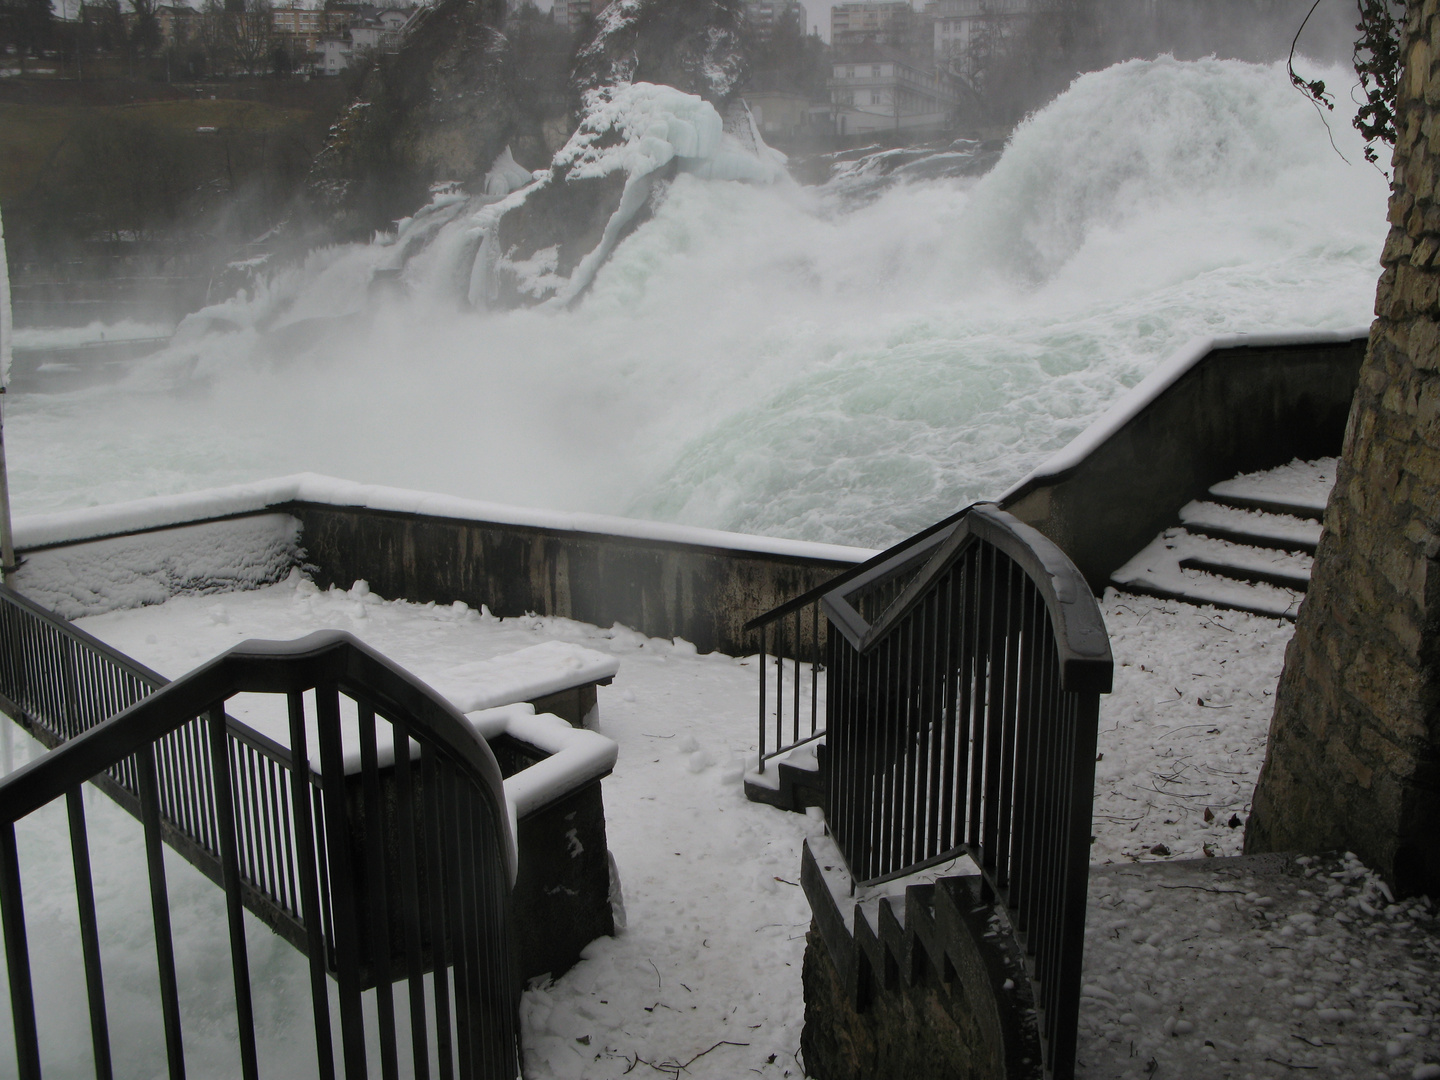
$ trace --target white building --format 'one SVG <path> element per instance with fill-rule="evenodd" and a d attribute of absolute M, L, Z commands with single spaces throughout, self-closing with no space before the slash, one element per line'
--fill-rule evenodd
<path fill-rule="evenodd" d="M 974 73 L 977 54 L 983 48 L 991 47 L 1011 37 L 1022 28 L 1027 21 L 1042 13 L 1055 10 L 1053 0 L 932 0 L 925 9 L 934 19 L 934 54 L 937 62 L 944 68 L 967 77 Z"/>
<path fill-rule="evenodd" d="M 831 46 L 837 49 L 859 46 L 868 40 L 883 44 L 898 45 L 893 39 L 901 29 L 895 24 L 902 23 L 915 13 L 908 0 L 872 0 L 872 2 L 836 3 L 831 10 Z"/>
<path fill-rule="evenodd" d="M 805 6 L 795 0 L 746 0 L 746 9 L 748 24 L 762 37 L 768 37 L 776 27 L 788 18 L 793 19 L 802 34 L 809 32 L 808 15 Z"/>
<path fill-rule="evenodd" d="M 836 133 L 842 136 L 875 132 L 941 128 L 958 103 L 958 98 L 947 80 L 934 71 L 923 68 L 901 51 L 885 46 L 869 46 L 850 59 L 836 60 L 829 86 Z"/>

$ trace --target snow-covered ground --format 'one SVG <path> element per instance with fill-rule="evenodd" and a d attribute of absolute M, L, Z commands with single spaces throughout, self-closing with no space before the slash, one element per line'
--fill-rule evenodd
<path fill-rule="evenodd" d="M 530 987 L 521 1006 L 529 1075 L 604 1079 L 634 1073 L 710 1077 L 803 1075 L 797 1056 L 803 1011 L 799 972 L 810 911 L 797 884 L 801 842 L 818 823 L 745 801 L 740 776 L 755 745 L 753 660 L 698 654 L 689 645 L 552 618 L 497 619 L 471 609 L 384 600 L 364 588 L 322 591 L 297 574 L 282 584 L 250 592 L 170 599 L 166 604 L 84 618 L 82 627 L 172 678 L 247 637 L 289 638 L 326 627 L 350 631 L 421 676 L 441 683 L 449 669 L 548 640 L 570 641 L 617 655 L 621 666 L 612 686 L 599 688 L 600 730 L 619 743 L 619 763 L 603 785 L 610 843 L 621 873 L 629 925 L 614 938 L 593 943 L 582 962 L 554 983 Z M 1314 891 L 1321 935 L 1309 935 L 1303 913 L 1271 927 L 1259 898 L 1224 895 L 1225 911 L 1179 909 L 1180 899 L 1215 882 L 1178 886 L 1116 876 L 1135 859 L 1237 854 L 1259 765 L 1290 623 L 1111 593 L 1102 603 L 1116 658 L 1115 692 L 1102 703 L 1093 861 L 1118 865 L 1096 873 L 1092 896 L 1082 1054 L 1088 1076 L 1187 1076 L 1187 1055 L 1212 1053 L 1164 1027 L 1190 1001 L 1184 1020 L 1205 1007 L 1210 1037 L 1242 1048 L 1246 1068 L 1202 1075 L 1269 1076 L 1258 1038 L 1289 1042 L 1287 1027 L 1328 1050 L 1273 1070 L 1318 1067 L 1322 1075 L 1424 1077 L 1426 1064 L 1440 1061 L 1432 986 L 1437 961 L 1415 954 L 1413 979 L 1397 961 L 1415 917 L 1381 913 L 1374 933 L 1327 918 L 1336 902 L 1358 919 L 1364 914 L 1338 884 L 1373 907 L 1378 891 L 1354 866 Z M 1259 1027 L 1236 1015 L 1235 981 L 1287 994 Z M 281 946 L 256 965 L 263 994 L 304 993 Z M 307 1025 L 275 1021 L 267 1033 L 276 1061 L 304 1058 Z M 1316 985 L 1326 992 L 1353 957 L 1367 969 L 1354 977 L 1362 998 L 1297 1004 Z M 1369 971 L 1370 945 L 1387 948 L 1384 972 Z M 222 1033 L 233 1020 L 199 1015 L 200 1027 Z M 212 997 L 221 1010 L 227 973 Z M 285 1015 L 273 1001 L 261 1017 Z M 1215 1003 L 1233 999 L 1228 1020 Z M 1320 1009 L 1356 1011 L 1357 1021 Z"/>

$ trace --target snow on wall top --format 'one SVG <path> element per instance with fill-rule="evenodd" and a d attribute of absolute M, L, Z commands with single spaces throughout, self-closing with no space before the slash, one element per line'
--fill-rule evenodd
<path fill-rule="evenodd" d="M 877 552 L 855 547 L 768 537 L 604 515 L 526 508 L 384 486 L 360 484 L 312 473 L 300 474 L 183 494 L 159 496 L 109 505 L 18 518 L 14 528 L 16 549 L 25 550 L 260 512 L 292 501 L 343 507 L 354 507 L 461 520 L 532 527 L 564 532 L 589 533 L 780 556 L 860 563 Z"/>
<path fill-rule="evenodd" d="M 1368 337 L 1369 330 L 1367 326 L 1333 331 L 1312 330 L 1247 334 L 1236 334 L 1194 339 L 1127 392 L 1105 413 L 1062 449 L 1011 487 L 996 501 L 1003 506 L 1034 481 L 1058 475 L 1078 465 L 1212 352 L 1227 348 L 1343 343 Z"/>
<path fill-rule="evenodd" d="M 464 713 L 540 698 L 587 683 L 613 679 L 619 668 L 618 658 L 573 643 L 552 640 L 489 659 L 470 662 L 449 668 L 444 674 L 431 680 L 431 685 Z"/>
<path fill-rule="evenodd" d="M 618 743 L 595 731 L 575 728 L 553 714 L 538 714 L 526 703 L 467 713 L 466 718 L 477 735 L 487 740 L 506 734 L 550 755 L 504 780 L 505 794 L 517 820 L 591 781 L 608 774 L 613 768 L 618 757 Z"/>

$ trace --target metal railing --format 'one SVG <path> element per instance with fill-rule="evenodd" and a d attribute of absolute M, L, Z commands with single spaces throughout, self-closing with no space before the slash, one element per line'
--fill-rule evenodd
<path fill-rule="evenodd" d="M 909 581 L 904 570 L 894 571 L 892 564 L 909 562 L 920 544 L 927 550 L 940 541 L 936 538 L 963 515 L 956 514 L 776 608 L 745 623 L 744 631 L 757 633 L 759 666 L 758 771 L 764 774 L 767 762 L 825 734 L 824 710 L 820 707 L 829 633 L 828 622 L 822 618 L 822 599 L 836 588 L 879 569 L 884 582 L 876 588 L 899 589 Z M 787 660 L 791 671 L 786 675 Z"/>
<path fill-rule="evenodd" d="M 8 587 L 0 584 L 0 707 L 49 749 L 57 747 L 142 700 L 167 684 L 167 680 Z M 285 781 L 292 763 L 288 748 L 227 717 L 231 787 L 245 796 L 239 801 L 240 827 L 237 834 L 244 906 L 298 949 L 307 949 L 306 931 L 299 913 L 299 885 L 292 794 Z M 161 740 L 156 756 L 163 840 L 217 885 L 224 881 L 213 805 L 214 780 L 207 757 L 208 733 L 203 721 L 195 719 Z M 140 817 L 139 782 L 132 762 L 123 761 L 91 781 L 135 817 Z"/>
<path fill-rule="evenodd" d="M 995 506 L 975 506 L 851 572 L 819 598 L 830 629 L 825 642 L 827 825 L 857 885 L 877 884 L 965 854 L 979 865 L 989 894 L 1004 904 L 1031 974 L 1048 1072 L 1057 1080 L 1073 1078 L 1085 917 L 1099 696 L 1110 689 L 1113 668 L 1108 639 L 1098 607 L 1081 575 L 1054 543 Z"/>
<path fill-rule="evenodd" d="M 518 1073 L 517 986 L 510 959 L 509 902 L 517 864 L 500 775 L 492 754 L 448 704 L 399 668 L 345 633 L 322 632 L 293 643 L 248 642 L 70 738 L 0 782 L 0 901 L 18 1065 L 21 1080 L 40 1077 L 39 1042 L 15 824 L 62 795 L 66 801 L 96 1074 L 109 1077 L 112 1060 L 81 786 L 92 781 L 130 805 L 142 821 L 169 1076 L 185 1076 L 178 989 L 162 845 L 169 842 L 218 882 L 225 892 L 241 1077 L 254 1078 L 259 1068 L 242 910 L 260 898 L 286 915 L 279 930 L 308 956 L 319 1077 L 337 1075 L 329 983 L 337 982 L 341 1071 L 351 1079 L 368 1076 L 366 1014 L 374 1015 L 382 1077 L 399 1076 L 395 986 L 404 981 L 414 1076 L 513 1078 Z M 5 678 L 22 672 L 21 696 L 49 716 L 75 703 L 80 721 L 129 685 L 90 652 L 72 650 L 74 667 L 51 672 L 39 660 L 54 628 L 8 639 Z M 239 692 L 285 695 L 293 755 L 225 716 L 225 702 Z M 312 769 L 307 726 L 315 731 L 320 768 Z M 342 736 L 342 712 L 359 733 Z M 362 991 L 374 989 L 373 1007 L 362 1007 Z M 346 765 L 358 755 L 359 773 L 347 777 Z"/>

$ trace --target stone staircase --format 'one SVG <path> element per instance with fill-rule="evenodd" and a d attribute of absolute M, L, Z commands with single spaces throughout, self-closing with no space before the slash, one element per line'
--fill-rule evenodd
<path fill-rule="evenodd" d="M 1296 461 L 1275 469 L 1244 475 L 1211 486 L 1204 500 L 1192 501 L 1180 510 L 1178 526 L 1167 529 L 1113 574 L 1110 582 L 1122 591 L 1250 612 L 1271 617 L 1294 619 L 1309 583 L 1313 556 L 1321 534 L 1321 520 L 1335 477 L 1336 459 L 1330 458 L 1309 462 Z"/>

